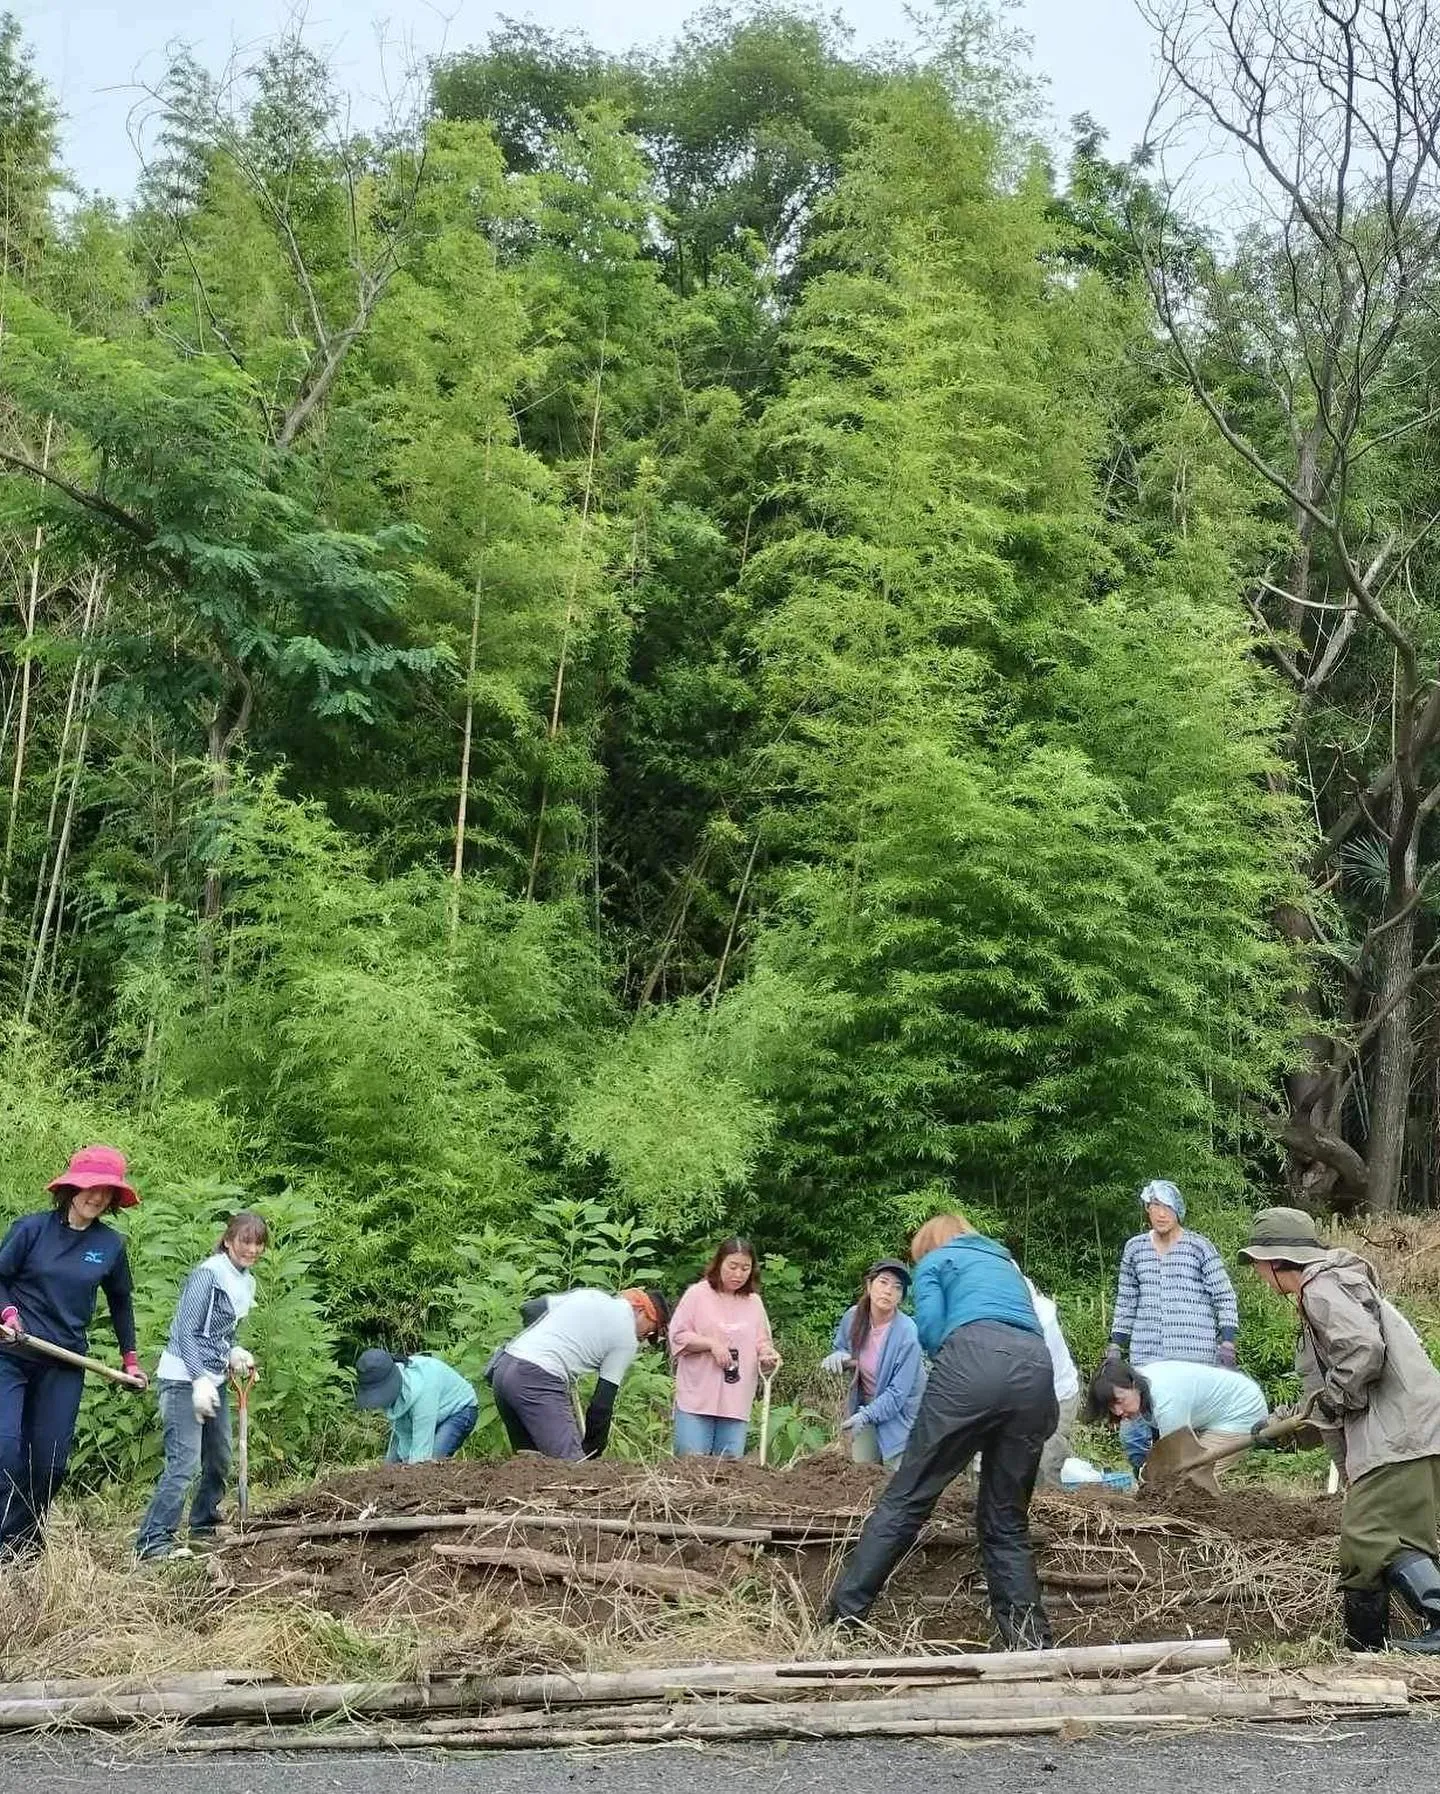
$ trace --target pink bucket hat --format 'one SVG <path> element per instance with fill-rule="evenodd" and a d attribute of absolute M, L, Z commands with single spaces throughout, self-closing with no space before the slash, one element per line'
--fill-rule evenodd
<path fill-rule="evenodd" d="M 115 1203 L 119 1209 L 139 1205 L 139 1195 L 127 1179 L 127 1162 L 124 1154 L 117 1149 L 104 1145 L 90 1145 L 74 1153 L 65 1172 L 46 1186 L 51 1192 L 58 1193 L 66 1189 L 81 1190 L 99 1187 L 111 1187 L 118 1192 Z"/>

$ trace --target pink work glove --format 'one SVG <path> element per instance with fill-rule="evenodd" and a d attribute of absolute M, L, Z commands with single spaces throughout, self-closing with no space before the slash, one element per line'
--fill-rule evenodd
<path fill-rule="evenodd" d="M 12 1304 L 0 1311 L 0 1329 L 4 1330 L 9 1337 L 13 1337 L 23 1331 L 17 1308 Z"/>

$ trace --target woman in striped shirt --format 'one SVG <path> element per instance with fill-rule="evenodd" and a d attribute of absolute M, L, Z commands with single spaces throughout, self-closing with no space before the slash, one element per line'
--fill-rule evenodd
<path fill-rule="evenodd" d="M 191 1272 L 184 1285 L 157 1373 L 165 1458 L 161 1477 L 140 1527 L 134 1550 L 141 1560 L 176 1556 L 175 1540 L 187 1494 L 198 1470 L 199 1478 L 190 1507 L 189 1525 L 191 1541 L 214 1538 L 232 1454 L 226 1383 L 230 1371 L 245 1377 L 255 1369 L 252 1354 L 233 1343 L 237 1326 L 253 1306 L 255 1291 L 253 1268 L 268 1244 L 268 1226 L 260 1215 L 244 1210 L 231 1218 L 213 1254 Z"/>

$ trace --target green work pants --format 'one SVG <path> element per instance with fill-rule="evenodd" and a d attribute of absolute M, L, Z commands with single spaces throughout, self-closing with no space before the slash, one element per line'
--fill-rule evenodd
<path fill-rule="evenodd" d="M 1343 1504 L 1339 1550 L 1341 1587 L 1352 1589 L 1372 1589 L 1383 1585 L 1386 1567 L 1407 1550 L 1438 1558 L 1437 1525 L 1440 1521 L 1440 1456 L 1427 1457 L 1377 1466 L 1349 1486 Z"/>

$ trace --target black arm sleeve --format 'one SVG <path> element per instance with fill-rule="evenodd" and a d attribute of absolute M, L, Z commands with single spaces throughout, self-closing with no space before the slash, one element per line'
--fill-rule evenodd
<path fill-rule="evenodd" d="M 524 1327 L 528 1329 L 547 1311 L 551 1297 L 547 1293 L 529 1298 L 520 1305 L 519 1313 Z"/>
<path fill-rule="evenodd" d="M 113 1267 L 102 1282 L 121 1355 L 135 1351 L 137 1339 L 132 1294 L 132 1279 L 127 1254 L 122 1250 Z"/>
<path fill-rule="evenodd" d="M 602 1378 L 598 1380 L 587 1411 L 583 1443 L 584 1457 L 593 1458 L 601 1456 L 607 1446 L 618 1386 Z"/>

